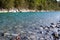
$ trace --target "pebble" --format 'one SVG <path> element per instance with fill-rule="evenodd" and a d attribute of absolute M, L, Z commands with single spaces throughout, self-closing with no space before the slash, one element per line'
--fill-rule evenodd
<path fill-rule="evenodd" d="M 33 26 L 32 25 L 25 28 L 23 28 L 23 25 L 19 26 L 12 27 L 12 29 L 9 29 L 9 30 L 13 30 L 12 32 L 14 31 L 14 32 L 20 33 L 21 40 L 60 40 L 60 28 L 59 29 L 60 25 L 57 23 L 57 24 L 51 23 L 51 25 L 50 26 L 42 26 L 42 25 L 37 25 L 37 26 L 35 26 L 36 24 L 33 24 Z M 5 39 L 4 39 L 4 34 L 0 32 L 0 36 L 1 37 L 0 40 L 2 40 L 3 37 L 3 40 L 13 40 L 8 38 L 8 37 L 5 37 Z M 27 25 L 29 25 L 27 24 Z M 20 28 L 20 29 L 19 29 Z M 22 29 L 21 28 L 22 28 Z M 20 30 L 20 31 L 19 31 Z M 10 31 L 11 32 L 11 31 Z M 17 31 L 18 31 L 18 32 Z"/>

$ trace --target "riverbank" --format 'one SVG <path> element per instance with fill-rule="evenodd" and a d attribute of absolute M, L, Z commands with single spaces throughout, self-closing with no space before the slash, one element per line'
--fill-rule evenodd
<path fill-rule="evenodd" d="M 0 13 L 12 12 L 49 12 L 51 10 L 35 10 L 23 9 L 20 10 L 16 9 L 9 9 L 11 10 L 2 9 L 1 11 L 0 9 Z M 53 11 L 52 9 L 51 11 Z"/>

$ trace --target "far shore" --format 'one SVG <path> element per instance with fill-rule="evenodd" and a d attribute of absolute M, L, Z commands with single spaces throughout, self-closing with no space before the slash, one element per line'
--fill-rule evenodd
<path fill-rule="evenodd" d="M 19 10 L 17 9 L 13 9 L 9 10 L 3 9 L 4 10 L 0 10 L 0 13 L 12 12 L 46 12 L 55 11 L 53 10 L 42 10 L 38 11 L 40 10 L 35 10 L 23 9 Z"/>

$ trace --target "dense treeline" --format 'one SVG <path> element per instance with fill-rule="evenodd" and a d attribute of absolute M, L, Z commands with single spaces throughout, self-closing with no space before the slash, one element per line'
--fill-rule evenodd
<path fill-rule="evenodd" d="M 3 9 L 1 8 L 6 9 L 10 9 L 14 8 L 21 9 L 29 9 L 42 10 L 60 10 L 60 3 L 55 0 L 0 0 L 0 9 Z"/>

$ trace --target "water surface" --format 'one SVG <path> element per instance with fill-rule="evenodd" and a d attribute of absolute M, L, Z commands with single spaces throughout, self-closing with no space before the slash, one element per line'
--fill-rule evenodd
<path fill-rule="evenodd" d="M 18 32 L 25 31 L 26 29 L 26 31 L 30 29 L 30 27 L 39 27 L 41 25 L 46 26 L 44 25 L 48 25 L 49 26 L 51 22 L 55 23 L 59 21 L 60 19 L 60 12 L 20 12 L 22 13 L 16 12 L 18 13 L 0 13 L 0 30 L 2 30 L 12 32 Z"/>

